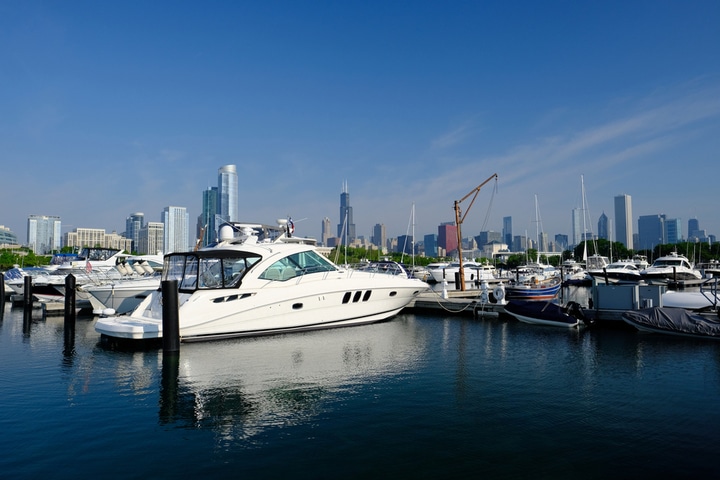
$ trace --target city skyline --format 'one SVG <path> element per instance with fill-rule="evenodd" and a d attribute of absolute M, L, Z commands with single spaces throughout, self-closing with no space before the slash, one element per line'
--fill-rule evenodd
<path fill-rule="evenodd" d="M 714 2 L 644 4 L 638 3 L 568 4 L 564 2 L 390 4 L 371 1 L 358 4 L 299 4 L 283 1 L 245 5 L 225 3 L 208 6 L 155 2 L 146 5 L 60 4 L 30 0 L 0 6 L 1 57 L 4 89 L 0 93 L 0 157 L 3 173 L 0 222 L 23 239 L 28 215 L 61 216 L 63 232 L 85 226 L 120 232 L 130 212 L 143 212 L 155 222 L 165 206 L 180 205 L 188 208 L 191 232 L 202 210 L 199 192 L 216 183 L 216 166 L 236 164 L 239 181 L 239 220 L 266 223 L 292 216 L 298 235 L 320 238 L 323 219 L 338 225 L 337 195 L 340 182 L 349 181 L 357 236 L 371 237 L 374 224 L 384 224 L 388 238 L 407 234 L 412 209 L 417 239 L 453 219 L 453 203 L 494 172 L 498 175 L 497 192 L 491 183 L 483 188 L 462 226 L 465 237 L 487 230 L 502 231 L 502 217 L 512 217 L 514 235 L 535 237 L 534 195 L 538 197 L 544 233 L 572 235 L 572 209 L 580 207 L 580 176 L 584 176 L 588 210 L 594 226 L 603 211 L 614 228 L 614 196 L 631 195 L 633 229 L 641 215 L 663 214 L 682 222 L 697 218 L 708 233 L 720 234 L 720 219 L 712 200 L 720 141 L 720 75 L 717 48 L 720 41 L 720 5 Z"/>
<path fill-rule="evenodd" d="M 490 232 L 497 233 L 497 239 L 509 244 L 512 251 L 518 251 L 512 243 L 505 241 L 510 237 L 527 239 L 536 243 L 549 242 L 550 236 L 572 238 L 571 242 L 563 246 L 555 245 L 555 249 L 569 247 L 579 244 L 584 238 L 603 238 L 625 244 L 628 249 L 626 235 L 630 235 L 632 245 L 632 240 L 638 237 L 643 246 L 634 249 L 641 250 L 649 248 L 642 237 L 648 235 L 647 231 L 643 232 L 643 224 L 647 230 L 649 217 L 660 219 L 665 227 L 653 225 L 652 239 L 656 239 L 659 227 L 661 240 L 665 243 L 676 243 L 701 233 L 708 237 L 717 235 L 713 232 L 708 232 L 697 218 L 687 220 L 687 232 L 683 227 L 683 220 L 661 213 L 633 216 L 632 211 L 632 196 L 625 194 L 614 196 L 616 218 L 614 223 L 622 238 L 617 238 L 614 234 L 608 235 L 608 218 L 604 211 L 599 216 L 597 222 L 583 216 L 591 214 L 579 208 L 572 208 L 571 213 L 571 233 L 563 232 L 548 232 L 542 225 L 542 219 L 536 231 L 538 238 L 525 231 L 520 234 L 512 230 L 512 216 L 502 217 L 502 230 L 491 228 L 472 233 L 463 233 L 463 240 L 480 237 Z M 210 187 L 201 193 L 203 209 L 196 226 L 197 233 L 202 233 L 206 244 L 214 241 L 213 234 L 218 226 L 206 223 L 207 219 L 223 216 L 216 202 L 207 203 L 208 192 L 215 192 L 213 197 L 217 199 L 219 190 L 237 191 L 237 179 L 230 181 L 223 174 L 235 170 L 235 165 L 226 165 L 218 169 L 218 187 Z M 165 232 L 164 249 L 171 245 L 188 250 L 198 240 L 193 233 L 192 223 L 186 207 L 166 206 L 161 213 L 161 224 L 177 223 L 181 217 L 181 233 L 176 233 L 174 226 Z M 362 238 L 376 245 L 374 241 L 380 226 L 385 238 L 396 239 L 406 236 L 412 237 L 412 232 L 395 236 L 387 237 L 385 224 L 377 223 L 373 226 L 370 235 L 356 235 L 352 217 L 353 208 L 350 202 L 348 181 L 343 181 L 340 197 L 340 218 L 344 214 L 349 218 L 351 226 L 348 230 L 350 243 Z M 118 232 L 137 243 L 137 234 L 144 221 L 144 212 L 135 212 L 128 215 L 125 220 L 126 230 Z M 454 226 L 454 222 L 444 222 L 437 224 L 437 232 L 415 232 L 416 243 L 429 235 L 437 235 L 440 244 L 444 244 L 442 229 L 448 225 Z M 31 227 L 37 223 L 36 218 L 49 218 L 60 224 L 62 219 L 56 216 L 30 215 L 27 220 L 28 244 L 32 244 L 35 240 L 30 237 Z M 345 232 L 341 230 L 343 223 L 337 225 L 337 237 L 333 237 L 333 244 L 340 243 Z M 329 231 L 330 218 L 325 216 L 321 230 Z M 322 244 L 327 245 L 325 236 L 315 237 Z M 230 211 L 237 210 L 231 203 L 224 208 Z M 180 241 L 183 236 L 187 236 L 187 244 Z M 208 205 L 212 206 L 212 212 L 206 210 Z M 241 222 L 256 223 L 249 220 L 240 220 Z M 455 245 L 453 233 L 450 242 Z M 388 247 L 383 240 L 381 247 Z M 179 237 L 171 240 L 172 235 Z M 78 228 L 96 228 L 86 226 Z M 169 212 L 177 212 L 170 216 Z M 546 246 L 540 250 L 548 250 Z M 526 248 L 522 246 L 518 250 Z"/>

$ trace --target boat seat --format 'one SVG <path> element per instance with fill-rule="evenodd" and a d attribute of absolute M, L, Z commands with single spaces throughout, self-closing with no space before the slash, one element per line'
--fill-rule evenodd
<path fill-rule="evenodd" d="M 296 276 L 296 272 L 294 268 L 287 266 L 289 267 L 285 267 L 282 271 L 281 280 L 287 280 Z"/>
<path fill-rule="evenodd" d="M 267 280 L 280 280 L 280 272 L 278 269 L 274 268 L 269 268 L 261 277 Z"/>

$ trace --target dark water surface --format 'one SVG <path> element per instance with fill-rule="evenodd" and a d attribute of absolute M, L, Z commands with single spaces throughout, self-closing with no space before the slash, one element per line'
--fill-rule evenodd
<path fill-rule="evenodd" d="M 182 345 L 178 359 L 164 358 L 161 350 L 113 351 L 101 347 L 91 318 L 78 318 L 74 335 L 66 335 L 62 317 L 35 317 L 24 323 L 22 310 L 7 306 L 0 327 L 0 470 L 3 478 L 140 478 L 157 477 L 334 478 L 454 478 L 465 476 L 492 478 L 591 478 L 716 477 L 720 472 L 720 343 L 651 335 L 616 329 L 572 330 L 527 325 L 504 319 L 474 319 L 468 316 L 403 314 L 388 322 L 368 326 L 257 338 Z"/>

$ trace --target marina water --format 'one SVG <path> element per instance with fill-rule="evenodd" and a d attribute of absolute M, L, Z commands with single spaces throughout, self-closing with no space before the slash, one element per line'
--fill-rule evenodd
<path fill-rule="evenodd" d="M 380 324 L 313 332 L 182 345 L 179 356 L 164 358 L 161 348 L 130 352 L 102 347 L 91 318 L 78 318 L 73 336 L 65 330 L 62 316 L 23 318 L 23 310 L 6 306 L 0 329 L 0 447 L 3 478 L 145 478 L 149 477 L 316 478 L 454 478 L 471 475 L 486 478 L 599 478 L 707 477 L 719 475 L 720 423 L 720 343 L 644 334 L 627 329 L 567 329 L 527 325 L 505 318 L 475 318 L 471 315 L 406 313 Z"/>

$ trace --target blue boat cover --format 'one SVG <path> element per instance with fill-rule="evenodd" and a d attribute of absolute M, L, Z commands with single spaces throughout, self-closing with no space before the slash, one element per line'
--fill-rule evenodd
<path fill-rule="evenodd" d="M 711 317 L 697 314 L 692 314 L 687 310 L 679 308 L 670 308 L 655 307 L 634 311 L 628 311 L 623 313 L 623 320 L 637 328 L 643 327 L 652 331 L 720 338 L 720 319 L 715 319 Z"/>

